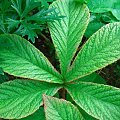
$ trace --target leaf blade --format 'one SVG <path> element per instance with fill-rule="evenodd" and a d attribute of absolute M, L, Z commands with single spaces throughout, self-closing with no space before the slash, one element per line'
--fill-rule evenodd
<path fill-rule="evenodd" d="M 61 72 L 64 77 L 66 73 L 72 59 L 82 39 L 82 37 L 85 31 L 89 21 L 89 11 L 86 5 L 82 5 L 82 4 L 73 0 L 67 0 L 61 1 L 63 0 L 59 0 L 55 2 L 49 7 L 52 8 L 52 7 L 56 8 L 55 12 L 59 13 L 59 16 L 66 16 L 60 20 L 49 23 L 49 27 L 52 39 L 58 55 L 60 62 Z"/>
<path fill-rule="evenodd" d="M 89 114 L 94 117 L 101 120 L 116 120 L 120 118 L 120 89 L 113 87 L 105 85 L 92 83 L 80 82 L 82 83 L 68 85 L 67 88 L 68 91 L 76 103 L 84 110 Z"/>
<path fill-rule="evenodd" d="M 77 56 L 73 64 L 70 69 L 68 74 L 67 81 L 74 81 L 72 80 L 77 79 L 85 76 L 91 74 L 91 73 L 103 68 L 104 67 L 116 61 L 120 58 L 120 45 L 119 47 L 120 37 L 119 33 L 120 31 L 120 23 L 118 22 L 114 23 L 112 23 L 107 25 L 103 27 L 90 37 L 89 39 L 80 51 Z"/>
<path fill-rule="evenodd" d="M 34 46 L 24 39 L 16 35 L 13 35 L 5 34 L 0 36 L 0 56 L 0 61 L 1 59 L 0 65 L 3 69 L 6 72 L 12 75 L 20 77 L 26 78 L 43 81 L 52 82 L 56 82 L 60 83 L 62 82 L 61 77 L 61 75 L 55 70 L 51 64 L 43 54 L 34 47 Z"/>
<path fill-rule="evenodd" d="M 49 97 L 44 95 L 43 98 L 45 108 L 46 120 L 54 120 L 52 119 L 57 120 L 84 120 L 76 107 L 71 104 L 71 103 L 64 100 L 56 99 L 58 98 Z"/>
<path fill-rule="evenodd" d="M 4 83 L 0 85 L 0 118 L 9 119 L 19 119 L 27 116 L 33 113 L 38 109 L 39 109 L 40 105 L 42 105 L 42 94 L 54 95 L 57 91 L 60 88 L 57 85 L 48 83 L 43 83 L 38 81 L 24 80 L 16 79 L 16 80 L 9 82 Z"/>

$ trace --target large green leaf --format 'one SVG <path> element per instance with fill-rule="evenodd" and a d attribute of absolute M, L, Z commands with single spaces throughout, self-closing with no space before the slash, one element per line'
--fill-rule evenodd
<path fill-rule="evenodd" d="M 119 89 L 105 85 L 100 84 L 88 83 L 83 83 L 85 82 L 77 84 L 69 84 L 67 87 L 67 89 L 70 94 L 76 103 L 89 114 L 96 118 L 100 120 L 119 120 L 120 116 L 120 89 Z"/>
<path fill-rule="evenodd" d="M 18 80 L 20 79 L 5 83 L 4 83 L 0 85 L 0 118 L 11 119 L 17 119 L 28 116 L 29 115 L 33 113 L 38 109 L 39 109 L 40 105 L 42 105 L 42 94 L 44 94 L 51 95 L 51 96 L 55 94 L 59 88 L 56 84 L 45 83 L 37 81 L 25 80 Z"/>
<path fill-rule="evenodd" d="M 39 50 L 38 50 L 26 40 L 16 35 L 15 35 L 3 34 L 5 35 L 0 35 L 0 66 L 2 67 L 4 71 L 12 75 L 20 77 L 27 78 L 44 81 L 51 82 L 55 82 L 59 83 L 63 81 L 59 80 L 61 79 L 60 74 L 56 72 L 52 65 L 50 63 Z"/>
<path fill-rule="evenodd" d="M 78 54 L 68 74 L 67 81 L 72 81 L 72 80 L 80 78 L 89 74 L 110 64 L 114 62 L 119 59 L 120 59 L 120 23 L 118 22 L 119 23 L 115 22 L 117 23 L 112 23 L 107 25 L 103 27 L 90 37 L 86 44 L 85 44 L 81 50 Z"/>
<path fill-rule="evenodd" d="M 58 56 L 60 60 L 61 70 L 63 76 L 65 76 L 66 72 L 75 53 L 82 39 L 82 37 L 85 31 L 89 21 L 89 11 L 86 5 L 82 5 L 82 4 L 73 0 L 57 0 L 57 1 L 53 3 L 50 7 L 51 9 L 52 7 L 56 8 L 56 12 L 59 13 L 59 16 L 65 16 L 63 19 L 49 23 L 50 30 L 51 36 L 57 52 Z"/>
<path fill-rule="evenodd" d="M 46 117 L 46 120 L 84 120 L 78 109 L 73 105 L 71 103 L 64 100 L 62 100 L 55 98 L 46 96 L 42 97 L 44 98 L 44 105 Z"/>

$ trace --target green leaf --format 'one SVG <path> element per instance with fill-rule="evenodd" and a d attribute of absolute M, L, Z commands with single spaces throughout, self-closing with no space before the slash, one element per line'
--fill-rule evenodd
<path fill-rule="evenodd" d="M 8 81 L 9 79 L 7 75 L 6 74 L 2 75 L 0 73 L 0 84 L 1 84 Z"/>
<path fill-rule="evenodd" d="M 120 23 L 118 22 L 119 23 L 115 22 L 117 23 L 112 23 L 107 25 L 103 27 L 94 34 L 93 34 L 82 48 L 80 52 L 78 54 L 67 76 L 67 81 L 74 81 L 72 80 L 77 79 L 92 73 L 93 72 L 98 70 L 120 59 L 120 47 L 119 42 L 120 44 Z"/>
<path fill-rule="evenodd" d="M 21 9 L 22 3 L 24 1 L 20 0 L 11 0 L 12 4 L 13 5 L 11 5 L 13 9 L 17 12 L 20 17 L 22 13 L 22 7 Z"/>
<path fill-rule="evenodd" d="M 98 1 L 94 0 L 90 0 L 87 5 L 88 5 L 89 8 L 91 12 L 96 13 L 113 12 L 112 13 L 118 20 L 120 20 L 120 0 L 96 0 Z"/>
<path fill-rule="evenodd" d="M 27 16 L 28 13 L 29 15 L 29 12 L 35 9 L 35 8 L 40 6 L 40 3 L 38 2 L 36 2 L 32 0 L 26 0 L 26 3 L 25 8 L 21 16 L 21 19 Z"/>
<path fill-rule="evenodd" d="M 12 29 L 17 28 L 20 23 L 20 20 L 16 20 L 8 18 L 7 22 L 8 26 L 9 27 L 7 27 L 9 31 L 14 30 Z"/>
<path fill-rule="evenodd" d="M 99 21 L 94 21 L 90 22 L 88 26 L 86 31 L 85 35 L 88 39 L 92 34 L 93 36 L 93 32 L 94 33 L 98 30 L 105 25 L 105 24 Z"/>
<path fill-rule="evenodd" d="M 22 120 L 45 120 L 44 110 L 43 107 L 40 107 L 39 110 L 36 111 L 36 112 L 29 116 L 25 118 L 19 119 Z"/>
<path fill-rule="evenodd" d="M 4 83 L 0 85 L 0 118 L 9 119 L 19 119 L 23 117 L 25 117 L 33 113 L 38 109 L 39 109 L 40 105 L 42 105 L 42 94 L 53 95 L 56 93 L 59 88 L 56 84 L 45 83 L 37 81 L 25 80 L 20 80 L 18 79 L 13 81 L 5 83 Z"/>
<path fill-rule="evenodd" d="M 69 84 L 67 87 L 67 89 L 70 94 L 76 103 L 84 110 L 89 114 L 94 117 L 100 120 L 119 120 L 120 116 L 120 89 L 118 89 L 114 87 L 109 86 L 100 84 L 88 83 L 82 82 L 84 83 Z"/>
<path fill-rule="evenodd" d="M 81 78 L 75 81 L 75 83 L 83 81 L 84 82 L 90 82 L 102 84 L 106 84 L 106 81 L 98 74 L 94 72 L 94 73 L 91 74 Z"/>
<path fill-rule="evenodd" d="M 113 5 L 114 1 L 115 0 L 89 0 L 88 5 L 89 8 L 91 12 L 97 13 L 101 13 L 110 11 Z"/>
<path fill-rule="evenodd" d="M 99 120 L 93 117 L 87 113 L 81 108 L 78 106 L 77 107 L 81 113 L 84 118 L 84 120 Z"/>
<path fill-rule="evenodd" d="M 20 77 L 33 79 L 36 80 L 51 82 L 60 83 L 62 82 L 61 77 L 61 75 L 57 72 L 56 71 L 50 63 L 43 54 L 39 51 L 32 45 L 29 42 L 22 38 L 16 35 L 15 35 L 3 34 L 5 35 L 0 35 L 0 65 L 3 69 L 6 72 L 12 75 Z"/>
<path fill-rule="evenodd" d="M 21 34 L 23 37 L 27 35 L 28 36 L 28 40 L 31 40 L 34 44 L 35 42 L 35 38 L 38 38 L 37 34 L 35 30 L 39 30 L 40 32 L 41 27 L 39 25 L 35 24 L 28 23 L 24 22 L 22 22 L 21 28 L 22 26 L 21 33 Z"/>
<path fill-rule="evenodd" d="M 1 67 L 0 70 L 0 75 L 4 75 L 3 69 Z"/>
<path fill-rule="evenodd" d="M 64 100 L 56 99 L 58 98 L 49 97 L 44 95 L 43 97 L 45 112 L 46 116 L 46 120 L 84 120 L 78 109 L 73 105 L 69 102 Z"/>
<path fill-rule="evenodd" d="M 56 12 L 60 14 L 57 15 L 61 16 L 65 16 L 63 19 L 59 20 L 49 23 L 49 26 L 52 39 L 58 55 L 60 62 L 62 75 L 65 76 L 67 70 L 76 51 L 82 39 L 82 37 L 85 31 L 89 21 L 89 11 L 86 5 L 82 5 L 81 3 L 78 3 L 73 0 L 60 0 L 53 2 L 53 4 L 49 7 L 52 8 L 56 8 Z"/>
<path fill-rule="evenodd" d="M 111 11 L 114 16 L 119 20 L 120 20 L 120 1 L 118 0 L 117 0 L 115 4 L 114 5 L 113 10 Z"/>
<path fill-rule="evenodd" d="M 74 1 L 82 3 L 86 3 L 90 0 L 74 0 Z"/>

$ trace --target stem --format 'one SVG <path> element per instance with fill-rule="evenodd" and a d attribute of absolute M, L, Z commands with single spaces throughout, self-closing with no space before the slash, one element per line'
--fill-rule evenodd
<path fill-rule="evenodd" d="M 66 95 L 67 93 L 66 89 L 62 88 L 58 91 L 59 95 L 59 98 L 66 99 Z"/>
<path fill-rule="evenodd" d="M 45 35 L 41 33 L 41 35 L 45 40 L 46 45 L 47 45 L 50 47 L 54 45 L 50 42 L 50 38 L 49 40 Z"/>

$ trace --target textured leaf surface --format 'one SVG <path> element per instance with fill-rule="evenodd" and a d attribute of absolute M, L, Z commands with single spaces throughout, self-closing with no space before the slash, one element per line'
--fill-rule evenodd
<path fill-rule="evenodd" d="M 60 76 L 54 69 L 50 63 L 44 56 L 40 51 L 39 51 L 32 45 L 27 41 L 24 39 L 16 35 L 13 35 L 5 34 L 0 36 L 0 65 L 3 69 L 6 72 L 12 75 L 20 77 L 27 78 L 44 81 L 51 82 L 61 82 L 60 80 Z"/>
<path fill-rule="evenodd" d="M 39 110 L 36 111 L 36 112 L 29 116 L 25 118 L 19 119 L 22 120 L 45 120 L 44 110 L 43 107 L 40 107 Z"/>
<path fill-rule="evenodd" d="M 80 113 L 78 109 L 69 102 L 65 101 L 66 100 L 62 100 L 55 98 L 46 96 L 42 97 L 44 98 L 43 102 L 44 101 L 45 112 L 46 116 L 46 120 L 84 120 Z"/>
<path fill-rule="evenodd" d="M 70 94 L 77 104 L 89 114 L 98 119 L 103 120 L 119 120 L 120 116 L 120 89 L 119 89 L 112 87 L 103 85 L 88 83 L 80 83 L 78 84 L 69 84 L 67 88 Z"/>
<path fill-rule="evenodd" d="M 15 80 L 13 81 L 1 84 L 0 87 L 0 118 L 11 119 L 17 119 L 28 116 L 29 115 L 35 112 L 39 108 L 42 103 L 42 94 L 53 95 L 56 93 L 59 88 L 58 89 L 57 85 L 48 83 L 44 83 L 36 81 L 26 80 Z"/>
<path fill-rule="evenodd" d="M 61 71 L 64 77 L 65 75 L 67 70 L 74 55 L 74 54 L 82 39 L 82 37 L 85 31 L 89 21 L 89 11 L 86 5 L 82 5 L 82 4 L 73 0 L 58 0 L 52 4 L 50 8 L 52 7 L 56 8 L 56 12 L 59 13 L 59 16 L 66 16 L 60 20 L 49 23 L 50 30 L 51 36 L 57 52 L 58 56 L 60 60 L 61 67 Z"/>
<path fill-rule="evenodd" d="M 77 78 L 80 78 L 89 74 L 110 64 L 114 62 L 119 59 L 120 59 L 120 27 L 120 23 L 119 22 L 117 23 L 112 23 L 107 25 L 103 27 L 89 38 L 89 39 L 78 54 L 68 74 L 68 80 L 66 81 L 70 81 L 73 80 Z"/>

